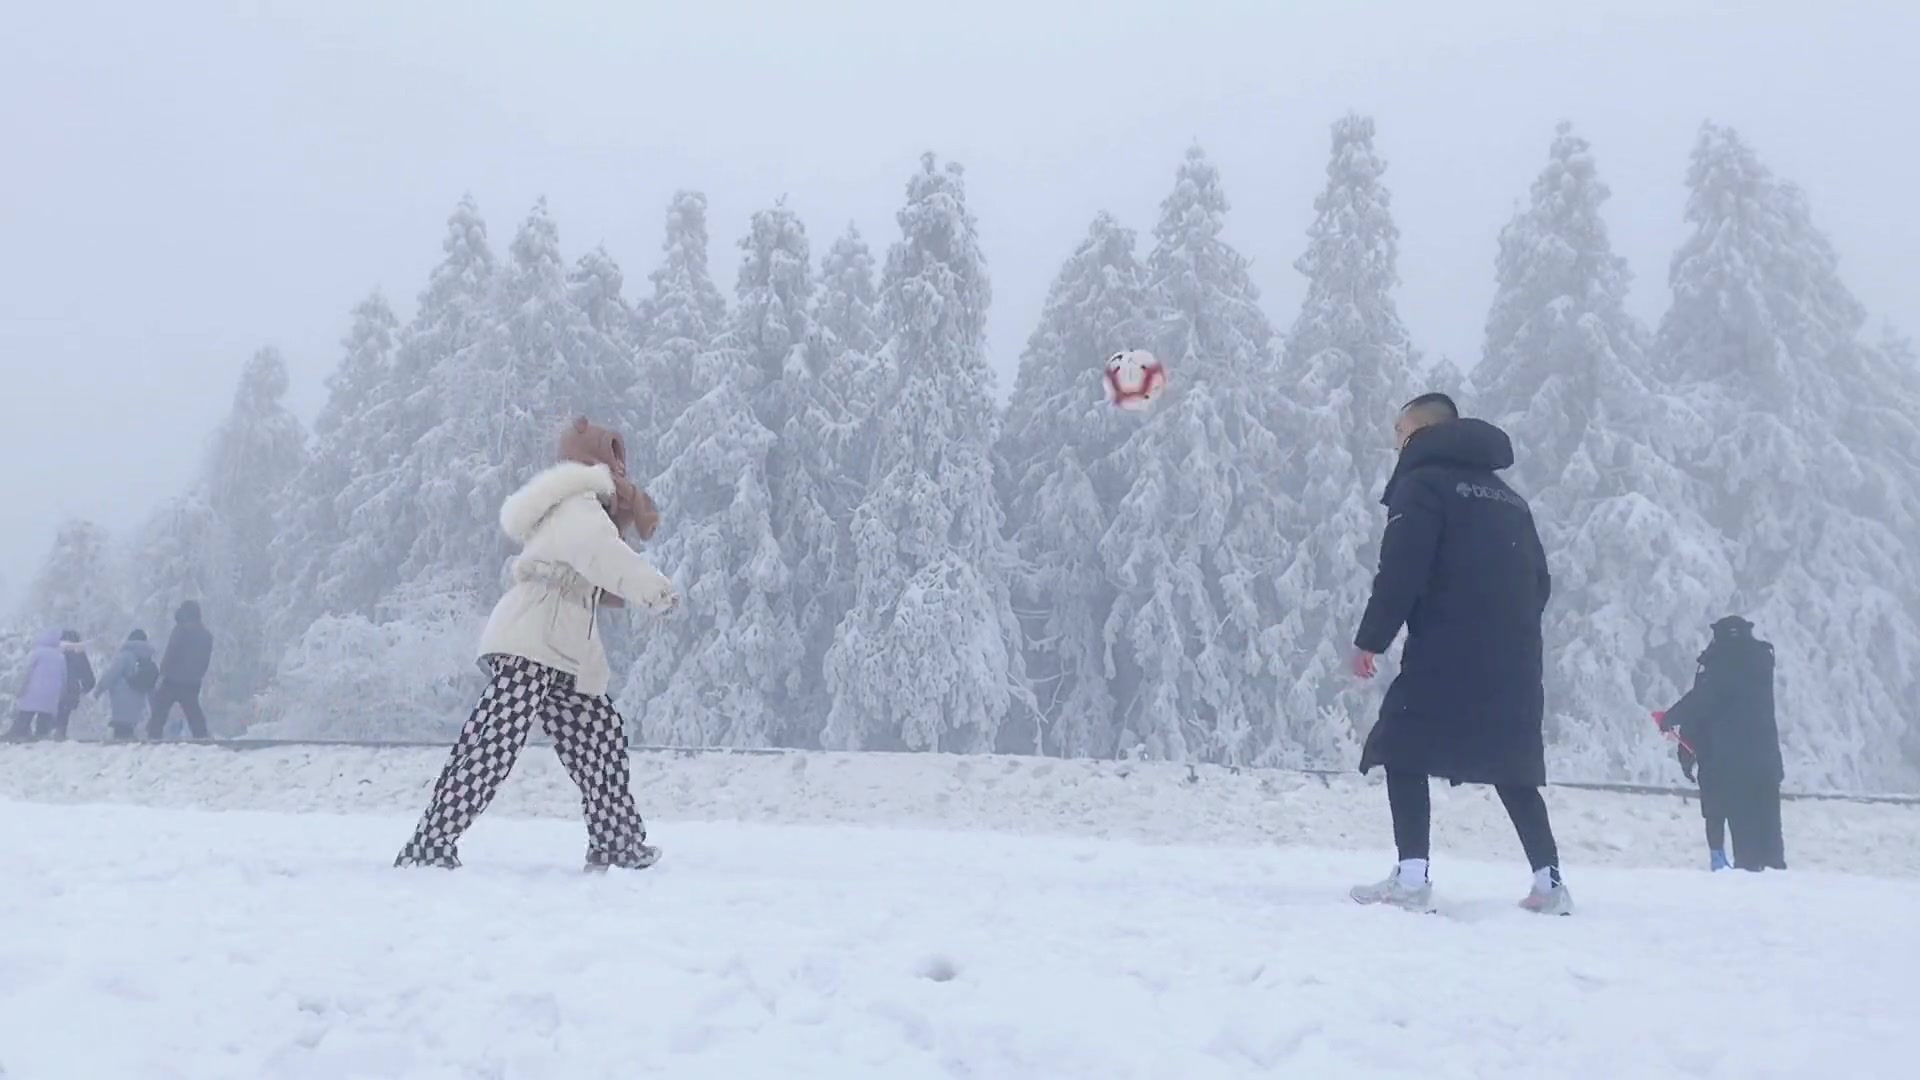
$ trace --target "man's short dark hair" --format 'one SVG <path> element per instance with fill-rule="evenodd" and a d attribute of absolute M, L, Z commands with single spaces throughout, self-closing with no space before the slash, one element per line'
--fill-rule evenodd
<path fill-rule="evenodd" d="M 1437 392 L 1430 392 L 1415 398 L 1404 405 L 1402 411 L 1417 410 L 1431 415 L 1440 420 L 1458 420 L 1460 415 L 1457 405 L 1448 394 Z"/>

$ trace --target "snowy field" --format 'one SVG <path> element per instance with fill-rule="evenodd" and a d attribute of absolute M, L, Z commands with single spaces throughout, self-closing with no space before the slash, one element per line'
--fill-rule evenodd
<path fill-rule="evenodd" d="M 669 857 L 644 874 L 581 875 L 582 840 L 548 753 L 536 748 L 465 846 L 459 873 L 387 869 L 438 763 L 438 753 L 70 747 L 0 749 L 0 903 L 14 929 L 0 940 L 0 1075 L 8 1080 L 214 1078 L 699 1078 L 1710 1077 L 1907 1077 L 1920 1045 L 1912 1024 L 1911 972 L 1920 966 L 1919 834 L 1911 808 L 1791 804 L 1789 875 L 1707 875 L 1697 867 L 1696 819 L 1680 801 L 1556 791 L 1579 915 L 1545 920 L 1513 909 L 1526 877 L 1482 797 L 1436 788 L 1440 917 L 1361 909 L 1343 899 L 1346 885 L 1380 875 L 1389 858 L 1379 789 L 1362 784 L 1158 769 L 995 759 L 640 757 L 642 802 Z"/>
<path fill-rule="evenodd" d="M 877 753 L 709 754 L 641 753 L 634 756 L 634 780 L 644 814 L 658 820 L 787 824 L 908 825 L 932 829 L 1099 837 L 1165 844 L 1284 845 L 1387 853 L 1387 811 L 1379 773 L 1326 778 L 1287 772 L 1030 758 Z M 123 745 L 0 745 L 0 799 L 61 803 L 111 802 L 186 808 L 417 815 L 447 752 L 442 748 L 287 747 L 239 751 L 181 744 Z M 1547 795 L 1568 865 L 1692 868 L 1705 864 L 1698 803 L 1682 798 L 1552 788 Z M 1789 859 L 1795 868 L 1920 877 L 1920 807 L 1916 806 L 1794 801 L 1784 807 Z M 1496 799 L 1486 789 L 1434 786 L 1435 844 L 1446 853 L 1499 860 L 1517 857 L 1517 843 Z M 579 800 L 549 748 L 532 745 L 501 792 L 493 814 L 577 819 Z"/>

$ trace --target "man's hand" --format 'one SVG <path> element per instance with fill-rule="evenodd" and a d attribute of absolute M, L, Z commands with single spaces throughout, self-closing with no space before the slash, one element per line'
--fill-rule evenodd
<path fill-rule="evenodd" d="M 1357 679 L 1368 680 L 1374 678 L 1377 672 L 1378 655 L 1356 648 L 1352 657 L 1352 670 Z"/>

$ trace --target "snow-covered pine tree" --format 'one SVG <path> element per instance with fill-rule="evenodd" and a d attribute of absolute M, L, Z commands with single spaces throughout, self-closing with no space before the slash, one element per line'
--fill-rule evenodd
<path fill-rule="evenodd" d="M 1471 393 L 1472 383 L 1449 355 L 1442 355 L 1428 365 L 1421 382 L 1425 390 L 1447 394 L 1458 402 L 1465 402 Z"/>
<path fill-rule="evenodd" d="M 1372 723 L 1373 695 L 1355 691 L 1348 667 L 1353 632 L 1369 594 L 1385 515 L 1378 503 L 1395 461 L 1390 429 L 1399 409 L 1418 392 L 1420 364 L 1396 306 L 1398 236 L 1371 118 L 1349 114 L 1333 124 L 1326 186 L 1316 200 L 1307 249 L 1294 267 L 1308 279 L 1306 296 L 1286 341 L 1284 424 L 1299 446 L 1299 460 L 1283 477 L 1288 497 L 1298 512 L 1283 528 L 1291 564 L 1282 576 L 1288 635 L 1295 650 L 1283 706 L 1295 749 L 1317 764 L 1346 760 L 1359 732 Z"/>
<path fill-rule="evenodd" d="M 321 613 L 370 613 L 387 585 L 384 569 L 338 558 L 336 554 L 346 542 L 351 508 L 341 498 L 356 478 L 377 472 L 388 463 L 369 459 L 369 452 L 379 446 L 382 433 L 371 426 L 378 416 L 376 406 L 394 378 L 393 357 L 400 325 L 383 296 L 377 290 L 356 305 L 340 364 L 327 380 L 327 399 L 314 423 L 312 451 L 290 491 L 272 543 L 274 578 L 268 610 L 270 636 L 276 652 L 299 636 Z"/>
<path fill-rule="evenodd" d="M 579 258 L 566 279 L 570 301 L 586 318 L 574 327 L 578 338 L 568 351 L 579 358 L 583 376 L 591 380 L 590 391 L 600 401 L 593 415 L 626 434 L 639 419 L 633 413 L 633 401 L 638 391 L 637 328 L 635 312 L 623 296 L 624 276 L 617 262 L 602 248 L 597 248 Z"/>
<path fill-rule="evenodd" d="M 536 470 L 552 462 L 559 434 L 574 415 L 606 416 L 609 406 L 601 380 L 611 352 L 570 297 L 555 224 L 541 198 L 515 236 L 510 262 L 494 282 L 491 322 L 479 332 L 475 345 L 437 367 L 434 381 L 445 410 L 444 418 L 421 442 L 414 454 L 424 471 L 420 497 L 425 519 L 408 567 L 413 578 L 461 583 L 479 598 L 495 592 L 514 550 L 498 526 L 499 505 Z"/>
<path fill-rule="evenodd" d="M 1273 587 L 1283 515 L 1274 490 L 1287 460 L 1269 423 L 1276 405 L 1270 325 L 1260 308 L 1246 258 L 1222 238 L 1228 204 L 1215 168 L 1197 146 L 1186 153 L 1155 230 L 1156 245 L 1148 260 L 1146 345 L 1170 365 L 1170 388 L 1150 412 L 1113 419 L 1130 433 L 1109 459 L 1118 490 L 1099 550 L 1106 576 L 1119 590 L 1103 627 L 1106 665 L 1119 712 L 1117 750 L 1168 760 L 1252 761 L 1284 758 L 1281 720 L 1274 717 L 1281 676 L 1290 662 Z"/>
<path fill-rule="evenodd" d="M 146 630 L 159 648 L 174 624 L 174 613 L 181 602 L 193 599 L 203 606 L 203 615 L 226 604 L 229 579 L 221 563 L 221 541 L 216 520 L 200 487 L 165 502 L 151 514 L 136 533 L 124 555 L 131 592 L 132 625 Z M 223 633 L 216 649 L 225 641 Z"/>
<path fill-rule="evenodd" d="M 586 316 L 592 328 L 616 345 L 629 348 L 635 346 L 636 315 L 623 295 L 624 275 L 616 260 L 601 246 L 579 257 L 568 277 L 569 293 L 574 303 Z"/>
<path fill-rule="evenodd" d="M 61 524 L 42 566 L 30 583 L 21 605 L 18 622 L 35 636 L 48 629 L 76 631 L 91 646 L 97 661 L 102 650 L 113 649 L 131 628 L 122 596 L 121 579 L 113 559 L 111 540 L 106 531 L 92 521 L 75 518 Z"/>
<path fill-rule="evenodd" d="M 757 746 L 802 741 L 804 718 L 792 715 L 804 647 L 796 625 L 790 574 L 776 510 L 796 510 L 776 503 L 771 472 L 776 436 L 757 412 L 792 403 L 775 389 L 790 359 L 804 367 L 808 340 L 804 307 L 810 285 L 804 232 L 790 213 L 777 209 L 757 215 L 744 243 L 736 321 L 718 343 L 671 373 L 681 391 L 695 393 L 657 443 L 663 467 L 649 489 L 667 513 L 653 555 L 682 594 L 683 610 L 644 634 L 625 689 L 626 710 L 649 742 L 688 745 Z M 699 310 L 698 292 L 684 287 L 704 275 L 704 266 L 680 271 L 679 300 L 657 308 L 676 324 Z M 674 351 L 692 347 L 692 337 L 664 340 L 653 362 L 678 364 Z"/>
<path fill-rule="evenodd" d="M 1689 167 L 1687 219 L 1695 229 L 1671 261 L 1672 300 L 1656 339 L 1661 368 L 1703 419 L 1682 461 L 1710 498 L 1705 509 L 1733 562 L 1734 588 L 1713 611 L 1748 617 L 1777 648 L 1780 722 L 1791 782 L 1797 786 L 1865 788 L 1911 785 L 1920 763 L 1896 752 L 1911 739 L 1920 634 L 1909 600 L 1916 573 L 1911 524 L 1920 493 L 1890 466 L 1911 450 L 1878 444 L 1885 427 L 1857 426 L 1861 401 L 1884 400 L 1890 388 L 1876 378 L 1875 351 L 1859 339 L 1866 315 L 1840 278 L 1835 249 L 1813 223 L 1803 191 L 1775 177 L 1733 130 L 1704 124 Z"/>
<path fill-rule="evenodd" d="M 382 383 L 366 413 L 359 468 L 336 500 L 346 527 L 330 552 L 324 577 L 331 580 L 365 582 L 365 591 L 382 600 L 409 579 L 409 558 L 425 527 L 427 514 L 420 496 L 428 477 L 418 446 L 446 417 L 447 402 L 441 397 L 442 370 L 472 349 L 489 323 L 488 298 L 497 269 L 484 222 L 471 197 L 464 197 L 450 215 L 442 245 L 443 258 L 433 269 L 416 314 L 399 339 L 390 377 Z M 486 536 L 499 532 L 492 525 Z"/>
<path fill-rule="evenodd" d="M 1488 320 L 1484 357 L 1475 373 L 1476 401 L 1462 403 L 1508 430 L 1516 449 L 1515 484 L 1529 497 L 1554 577 L 1554 596 L 1546 616 L 1547 727 L 1554 772 L 1575 778 L 1655 781 L 1672 777 L 1669 746 L 1656 736 L 1646 714 L 1675 700 L 1711 603 L 1731 587 L 1730 571 L 1715 535 L 1697 511 L 1703 496 L 1675 464 L 1672 434 L 1698 424 L 1658 388 L 1645 349 L 1648 334 L 1625 310 L 1630 278 L 1625 261 L 1613 252 L 1602 211 L 1610 191 L 1600 179 L 1588 144 L 1563 123 L 1556 130 L 1547 165 L 1532 185 L 1530 201 L 1502 231 L 1496 265 L 1498 288 Z"/>
<path fill-rule="evenodd" d="M 1045 751 L 1066 756 L 1109 757 L 1115 754 L 1120 725 L 1109 675 L 1107 625 L 1116 592 L 1101 550 L 1125 478 L 1115 472 L 1110 457 L 1139 426 L 1136 418 L 1105 403 L 1101 383 L 1107 355 L 1145 344 L 1149 313 L 1145 269 L 1137 256 L 1135 233 L 1104 212 L 1095 217 L 1084 238 L 1053 281 L 1039 325 L 1027 341 L 997 451 L 1010 532 L 1022 557 L 1023 570 L 1016 596 L 1025 630 L 1027 664 L 1046 729 Z"/>
<path fill-rule="evenodd" d="M 781 205 L 754 215 L 748 236 L 743 239 L 732 340 L 756 379 L 756 414 L 776 438 L 767 467 L 773 535 L 789 569 L 786 605 L 802 650 L 785 683 L 782 724 L 773 737 L 785 744 L 816 744 L 830 705 L 823 672 L 826 652 L 853 598 L 846 527 L 862 488 L 850 466 L 864 428 L 850 421 L 838 392 L 849 384 L 842 366 L 848 354 L 829 347 L 812 319 L 815 294 L 808 237 L 798 217 Z"/>
<path fill-rule="evenodd" d="M 626 435 L 630 445 L 642 421 L 636 406 L 640 396 L 638 346 L 641 325 L 632 305 L 624 298 L 624 274 L 617 262 L 604 249 L 597 247 L 577 260 L 567 279 L 571 303 L 585 315 L 585 323 L 575 329 L 579 336 L 569 353 L 578 357 L 583 375 L 591 380 L 590 391 L 596 402 L 589 415 L 598 422 Z M 605 645 L 614 670 L 623 670 L 633 657 L 634 634 L 642 628 L 630 619 L 604 619 Z M 634 459 L 631 448 L 629 466 L 637 477 L 640 461 Z"/>
<path fill-rule="evenodd" d="M 813 321 L 822 382 L 829 399 L 838 403 L 842 426 L 835 429 L 836 440 L 829 445 L 839 474 L 830 508 L 835 522 L 834 560 L 829 576 L 833 586 L 824 602 L 834 621 L 826 630 L 829 649 L 855 599 L 857 554 L 852 532 L 854 512 L 860 506 L 874 474 L 873 447 L 878 425 L 877 403 L 881 389 L 875 360 L 884 344 L 873 254 L 856 225 L 850 223 L 822 259 L 820 282 L 815 294 Z M 811 736 L 818 742 L 832 695 L 826 690 L 824 652 L 816 663 L 809 652 L 808 669 L 819 673 L 823 710 L 809 720 Z"/>
<path fill-rule="evenodd" d="M 847 415 L 863 425 L 872 419 L 880 387 L 874 373 L 874 360 L 884 342 L 874 275 L 874 259 L 858 228 L 850 224 L 846 232 L 836 240 L 823 260 L 814 321 L 827 362 L 830 390 L 845 404 Z M 870 474 L 870 455 L 857 446 L 849 448 L 848 473 L 853 480 L 864 485 Z"/>
<path fill-rule="evenodd" d="M 827 656 L 827 679 L 834 701 L 821 742 L 829 747 L 930 749 L 973 753 L 1013 745 L 1037 749 L 1037 740 L 1002 726 L 1032 707 L 1009 588 L 1017 557 L 1003 533 L 991 458 L 995 429 L 991 373 L 984 354 L 985 319 L 991 292 L 973 216 L 966 207 L 962 169 L 926 154 L 907 186 L 907 205 L 896 215 L 903 235 L 890 249 L 881 289 L 881 313 L 889 338 L 876 357 L 881 393 L 874 413 L 873 478 L 854 517 L 855 600 Z"/>
<path fill-rule="evenodd" d="M 631 471 L 638 481 L 648 481 L 667 464 L 657 445 L 685 408 L 709 387 L 699 387 L 696 374 L 699 358 L 711 351 L 725 328 L 725 300 L 710 276 L 706 197 L 698 192 L 676 192 L 667 211 L 662 264 L 649 275 L 654 292 L 644 305 L 644 328 L 638 364 L 639 380 L 629 407 L 636 429 L 627 432 Z M 676 511 L 662 504 L 663 517 Z"/>
<path fill-rule="evenodd" d="M 214 561 L 225 583 L 211 598 L 212 608 L 203 613 L 215 630 L 223 632 L 223 647 L 217 651 L 209 676 L 219 700 L 232 704 L 245 702 L 268 682 L 274 660 L 265 602 L 274 584 L 273 544 L 288 497 L 306 464 L 306 431 L 284 402 L 290 384 L 286 363 L 277 349 L 263 348 L 244 366 L 229 415 L 214 437 L 201 488 L 214 521 L 217 540 Z"/>

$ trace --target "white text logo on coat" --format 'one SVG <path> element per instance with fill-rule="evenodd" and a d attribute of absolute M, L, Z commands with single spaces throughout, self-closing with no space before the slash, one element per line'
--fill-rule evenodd
<path fill-rule="evenodd" d="M 1465 498 L 1487 499 L 1506 503 L 1523 510 L 1529 510 L 1528 504 L 1521 497 L 1509 490 L 1503 488 L 1464 482 L 1457 483 L 1455 490 L 1458 495 Z"/>

